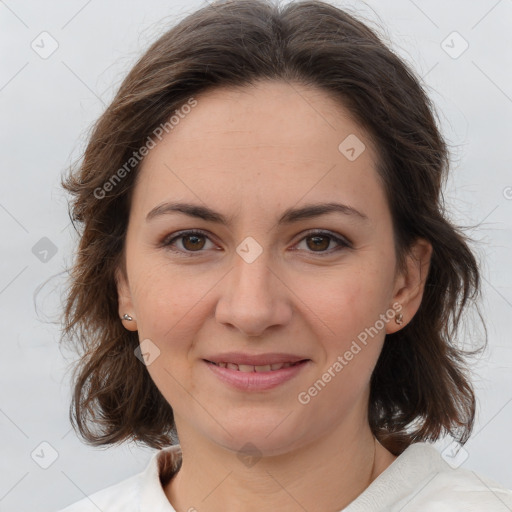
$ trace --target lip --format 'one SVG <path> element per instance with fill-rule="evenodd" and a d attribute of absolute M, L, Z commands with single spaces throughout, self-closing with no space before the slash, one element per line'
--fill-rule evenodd
<path fill-rule="evenodd" d="M 271 371 L 259 372 L 245 372 L 215 365 L 211 360 L 204 360 L 204 363 L 215 376 L 224 383 L 233 388 L 247 392 L 254 392 L 270 390 L 279 386 L 292 379 L 305 369 L 312 361 L 308 359 L 303 358 L 294 360 L 294 365 Z M 265 365 L 260 362 L 275 361 L 271 364 L 291 362 L 288 355 L 288 359 L 278 361 L 276 358 L 256 359 L 241 358 L 240 364 L 251 364 L 255 366 Z M 259 364 L 249 363 L 249 360 L 253 361 L 257 360 Z M 218 362 L 227 362 L 224 359 Z"/>

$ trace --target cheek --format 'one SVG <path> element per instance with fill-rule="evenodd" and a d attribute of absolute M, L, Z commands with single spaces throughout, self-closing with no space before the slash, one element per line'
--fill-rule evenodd
<path fill-rule="evenodd" d="M 147 368 L 151 378 L 169 403 L 179 410 L 190 402 L 190 392 L 195 396 L 197 392 L 193 376 L 194 366 L 193 350 L 200 330 L 206 319 L 205 296 L 215 281 L 205 275 L 192 277 L 183 272 L 170 271 L 170 267 L 165 264 L 149 266 L 138 277 L 136 291 L 136 307 L 138 318 L 139 341 L 149 339 L 157 348 L 158 356 Z"/>
<path fill-rule="evenodd" d="M 362 330 L 374 324 L 379 317 L 390 306 L 389 302 L 392 290 L 390 278 L 386 269 L 374 267 L 369 264 L 362 268 L 352 267 L 341 270 L 322 280 L 316 279 L 311 282 L 303 282 L 301 289 L 308 290 L 305 301 L 310 304 L 312 312 L 325 322 L 331 335 L 342 342 L 357 335 Z"/>
<path fill-rule="evenodd" d="M 364 271 L 355 271 L 339 274 L 337 278 L 326 282 L 323 291 L 318 290 L 310 299 L 314 315 L 319 317 L 328 329 L 320 328 L 316 333 L 322 352 L 315 378 L 309 383 L 310 387 L 302 389 L 304 400 L 311 400 L 312 407 L 307 411 L 313 420 L 316 415 L 330 420 L 326 423 L 337 421 L 351 411 L 365 407 L 366 394 L 372 373 L 382 349 L 385 336 L 385 325 L 380 318 L 386 312 L 389 293 L 387 282 L 382 273 L 368 268 Z"/>
<path fill-rule="evenodd" d="M 321 363 L 318 378 L 326 384 L 325 402 L 316 404 L 319 408 L 328 407 L 330 403 L 345 404 L 349 409 L 367 386 L 376 363 L 381 352 L 385 336 L 385 324 L 391 320 L 391 313 L 386 318 L 386 312 L 389 312 L 392 293 L 392 259 L 386 268 L 379 256 L 364 259 L 360 266 L 354 266 L 334 274 L 330 280 L 326 280 L 322 289 L 316 288 L 316 292 L 311 298 L 314 312 L 330 330 L 323 329 L 324 335 L 320 337 L 325 358 Z M 309 290 L 315 289 L 312 285 Z"/>
<path fill-rule="evenodd" d="M 207 325 L 212 325 L 214 306 L 210 298 L 215 295 L 215 287 L 218 286 L 223 273 L 198 271 L 198 266 L 178 266 L 163 262 L 158 263 L 154 259 L 148 259 L 148 263 L 138 268 L 135 290 L 135 297 L 139 337 L 140 341 L 148 339 L 155 344 L 159 355 L 148 368 L 151 377 L 166 399 L 176 407 L 190 399 L 188 392 L 193 393 L 197 392 L 195 374 L 197 363 L 197 353 L 196 346 L 199 339 L 204 340 L 208 333 Z"/>
<path fill-rule="evenodd" d="M 172 336 L 173 332 L 180 331 L 183 335 L 183 329 L 191 328 L 198 324 L 190 320 L 201 308 L 201 303 L 218 280 L 208 272 L 202 273 L 192 266 L 187 268 L 183 266 L 179 267 L 164 262 L 160 263 L 154 258 L 148 258 L 147 263 L 138 270 L 135 281 L 134 292 L 135 309 L 138 313 L 138 321 L 139 333 L 147 337 L 153 336 L 158 340 L 163 340 L 167 338 L 166 333 Z"/>

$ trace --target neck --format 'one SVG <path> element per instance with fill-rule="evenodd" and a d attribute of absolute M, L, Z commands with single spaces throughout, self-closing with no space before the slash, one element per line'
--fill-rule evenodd
<path fill-rule="evenodd" d="M 373 480 L 392 463 L 395 457 L 376 441 L 368 427 L 350 432 L 342 431 L 330 432 L 314 442 L 278 456 L 265 456 L 242 463 L 237 452 L 210 442 L 199 436 L 180 436 L 180 443 L 183 455 L 183 462 L 180 470 L 165 487 L 165 493 L 177 512 L 201 510 L 206 512 L 254 512 L 264 510 L 280 510 L 284 512 L 312 512 L 338 511 L 344 508 L 368 487 Z"/>

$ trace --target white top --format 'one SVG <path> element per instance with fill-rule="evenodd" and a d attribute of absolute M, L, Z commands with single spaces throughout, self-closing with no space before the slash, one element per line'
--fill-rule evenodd
<path fill-rule="evenodd" d="M 340 512 L 502 512 L 512 511 L 512 491 L 501 486 L 470 471 L 460 468 L 454 469 L 445 461 L 434 447 L 426 443 L 417 443 L 408 447 L 386 470 L 380 474 L 362 494 Z M 155 453 L 144 471 L 117 484 L 95 493 L 60 511 L 61 512 L 105 512 L 176 512 L 167 499 L 162 486 L 169 481 L 181 461 L 181 452 L 179 444 Z"/>

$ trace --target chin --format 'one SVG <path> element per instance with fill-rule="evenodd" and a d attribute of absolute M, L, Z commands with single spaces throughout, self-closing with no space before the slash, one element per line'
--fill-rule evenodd
<path fill-rule="evenodd" d="M 256 422 L 249 420 L 236 422 L 229 422 L 228 432 L 217 425 L 215 432 L 211 432 L 209 437 L 214 442 L 224 448 L 243 455 L 247 452 L 248 455 L 261 456 L 275 456 L 283 454 L 299 446 L 304 440 L 304 434 L 299 427 L 292 422 L 290 418 L 284 419 L 287 415 L 281 415 L 280 419 L 266 422 L 262 421 Z"/>

